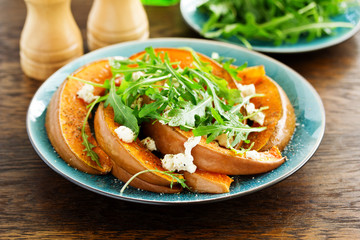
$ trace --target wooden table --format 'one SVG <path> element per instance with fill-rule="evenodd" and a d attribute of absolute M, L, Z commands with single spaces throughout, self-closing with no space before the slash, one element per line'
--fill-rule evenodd
<path fill-rule="evenodd" d="M 88 238 L 92 239 L 119 238 L 179 238 L 219 239 L 232 238 L 257 239 L 326 239 L 330 238 L 347 239 L 360 239 L 360 77 L 360 34 L 336 46 L 315 52 L 291 55 L 271 55 L 301 73 L 318 91 L 326 107 L 326 132 L 321 145 L 309 162 L 300 170 L 282 182 L 256 193 L 232 200 L 202 205 L 169 207 L 138 204 L 112 199 L 86 190 L 68 181 L 50 169 L 36 153 L 30 143 L 26 132 L 25 123 L 27 109 L 32 96 L 42 83 L 28 78 L 22 73 L 19 62 L 19 37 L 25 20 L 26 10 L 24 2 L 20 0 L 0 0 L 1 7 L 0 22 L 0 217 L 0 239 L 22 238 L 27 239 L 58 238 L 69 239 Z M 146 7 L 150 22 L 151 37 L 200 37 L 183 22 L 178 6 L 165 8 L 161 7 Z M 85 39 L 86 20 L 92 1 L 80 0 L 73 0 L 72 7 L 75 17 Z"/>

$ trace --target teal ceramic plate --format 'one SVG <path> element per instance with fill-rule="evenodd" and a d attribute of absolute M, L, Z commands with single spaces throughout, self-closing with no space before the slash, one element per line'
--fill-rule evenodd
<path fill-rule="evenodd" d="M 27 117 L 27 131 L 34 148 L 47 165 L 61 175 L 78 185 L 94 192 L 118 199 L 144 203 L 159 204 L 177 204 L 200 203 L 229 199 L 255 192 L 279 182 L 292 174 L 306 163 L 318 148 L 324 133 L 325 125 L 325 113 L 321 99 L 314 89 L 306 80 L 293 70 L 281 63 L 264 55 L 243 48 L 236 45 L 214 41 L 180 38 L 161 38 L 142 41 L 129 42 L 111 46 L 89 53 L 68 64 L 59 70 L 43 83 L 34 96 L 29 107 Z M 116 179 L 112 175 L 102 176 L 90 175 L 76 170 L 65 163 L 54 150 L 48 139 L 44 125 L 47 106 L 54 92 L 67 76 L 82 66 L 96 60 L 112 56 L 130 56 L 145 49 L 146 46 L 161 47 L 191 47 L 196 51 L 209 56 L 214 50 L 222 56 L 231 57 L 237 59 L 236 63 L 241 64 L 247 61 L 249 66 L 264 64 L 268 76 L 272 78 L 283 87 L 294 107 L 297 119 L 296 131 L 291 141 L 282 154 L 289 159 L 283 165 L 271 172 L 254 176 L 243 176 L 235 177 L 229 193 L 223 194 L 197 194 L 186 191 L 180 194 L 160 194 L 129 188 L 121 195 L 119 193 L 123 183 Z"/>
<path fill-rule="evenodd" d="M 283 44 L 279 46 L 275 46 L 271 43 L 263 41 L 250 41 L 254 50 L 262 52 L 273 53 L 292 53 L 307 52 L 317 50 L 335 45 L 344 41 L 351 37 L 360 30 L 360 5 L 349 8 L 344 14 L 332 18 L 333 21 L 341 21 L 353 23 L 354 27 L 350 29 L 348 28 L 339 28 L 334 30 L 335 34 L 330 36 L 322 37 L 309 42 L 304 38 L 300 39 L 296 44 Z M 197 6 L 204 0 L 182 0 L 180 6 L 182 16 L 191 28 L 200 33 L 203 25 L 208 18 L 207 15 L 197 10 Z M 229 39 L 221 38 L 217 38 L 217 40 L 237 44 L 243 46 L 243 44 L 237 39 L 234 37 Z"/>

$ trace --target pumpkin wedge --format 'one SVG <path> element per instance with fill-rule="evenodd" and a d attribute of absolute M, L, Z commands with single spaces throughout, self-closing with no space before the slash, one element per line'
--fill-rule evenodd
<path fill-rule="evenodd" d="M 81 131 L 82 126 L 87 113 L 87 103 L 83 100 L 77 97 L 77 92 L 83 87 L 84 83 L 71 79 L 67 79 L 57 90 L 53 96 L 48 106 L 45 125 L 48 136 L 54 148 L 63 160 L 73 167 L 81 171 L 92 174 L 106 174 L 111 170 L 112 164 L 108 156 L 98 145 L 91 133 L 89 125 L 86 123 L 85 133 L 89 136 L 88 141 L 95 146 L 93 150 L 99 156 L 99 160 L 101 167 L 87 155 L 83 142 Z M 72 76 L 88 80 L 89 81 L 102 84 L 107 79 L 111 78 L 111 71 L 107 60 L 103 60 L 94 62 L 79 69 Z M 102 95 L 104 90 L 101 88 L 94 88 L 94 95 Z"/>
<path fill-rule="evenodd" d="M 157 185 L 149 183 L 137 177 L 132 180 L 129 184 L 132 187 L 148 191 L 160 193 L 178 193 L 182 191 L 182 187 L 179 185 L 174 184 L 172 187 L 166 186 Z M 133 176 L 122 168 L 114 162 L 113 163 L 113 167 L 111 172 L 115 177 L 124 182 L 126 182 Z"/>
<path fill-rule="evenodd" d="M 256 97 L 250 100 L 254 104 L 256 108 L 266 107 L 270 107 L 262 112 L 266 115 L 264 125 L 267 129 L 261 132 L 251 132 L 248 138 L 251 142 L 255 142 L 252 149 L 259 151 L 269 150 L 273 146 L 277 146 L 282 151 L 290 140 L 294 132 L 296 119 L 294 110 L 284 90 L 273 80 L 265 75 L 265 70 L 263 66 L 257 66 L 253 67 L 250 67 L 238 72 L 238 76 L 242 78 L 242 85 L 255 84 L 256 92 L 265 95 L 262 97 Z M 243 146 L 246 148 L 250 146 L 249 144 Z"/>
<path fill-rule="evenodd" d="M 275 127 L 275 130 L 269 139 L 269 141 L 259 150 L 262 151 L 267 150 L 274 146 L 278 147 L 281 152 L 284 149 L 291 139 L 295 130 L 296 118 L 293 107 L 284 91 L 277 83 L 273 81 L 278 89 L 280 95 L 282 106 L 282 114 Z"/>
<path fill-rule="evenodd" d="M 229 191 L 230 186 L 233 181 L 233 179 L 226 175 L 222 174 L 209 172 L 197 169 L 194 173 L 184 172 L 184 176 L 187 185 L 190 189 L 192 191 L 200 193 L 210 193 L 217 194 L 230 192 Z"/>
<path fill-rule="evenodd" d="M 95 133 L 98 142 L 101 147 L 111 158 L 117 166 L 123 169 L 131 175 L 133 175 L 141 171 L 149 169 L 156 169 L 162 171 L 167 171 L 162 166 L 159 158 L 152 153 L 141 143 L 139 139 L 131 143 L 127 143 L 119 139 L 115 131 L 115 129 L 121 126 L 114 121 L 114 110 L 109 106 L 105 108 L 102 102 L 96 111 L 94 123 Z M 142 180 L 153 185 L 170 186 L 172 178 L 163 174 L 155 172 L 148 172 L 137 176 Z M 115 169 L 115 174 L 120 170 Z"/>
<path fill-rule="evenodd" d="M 273 152 L 259 152 L 256 158 L 250 158 L 245 155 L 241 156 L 228 149 L 219 146 L 215 143 L 206 143 L 206 140 L 203 136 L 199 144 L 193 148 L 191 153 L 194 158 L 194 164 L 200 169 L 211 172 L 232 175 L 246 175 L 262 173 L 270 171 L 280 166 L 286 159 Z M 179 128 L 161 124 L 159 121 L 149 123 L 144 123 L 142 127 L 144 134 L 153 138 L 159 151 L 164 154 L 176 154 L 185 151 L 184 144 L 188 139 L 189 137 L 193 136 L 192 132 L 187 132 L 180 129 Z"/>

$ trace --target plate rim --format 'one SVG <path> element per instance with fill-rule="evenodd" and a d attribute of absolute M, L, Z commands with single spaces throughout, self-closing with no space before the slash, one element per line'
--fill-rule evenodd
<path fill-rule="evenodd" d="M 305 45 L 297 48 L 287 47 L 278 48 L 275 46 L 264 47 L 253 45 L 252 50 L 261 52 L 265 53 L 286 54 L 304 53 L 309 52 L 315 51 L 334 46 L 343 42 L 349 39 L 357 33 L 360 29 L 360 16 L 359 20 L 351 30 L 330 41 L 324 42 L 326 43 L 310 46 Z M 185 4 L 192 3 L 196 4 L 196 2 L 201 2 L 201 0 L 181 0 L 180 5 L 180 11 L 183 18 L 187 24 L 192 29 L 196 32 L 202 37 L 201 32 L 200 26 L 194 22 L 187 11 L 185 11 Z M 244 47 L 241 43 L 233 42 L 224 38 L 219 37 L 213 39 L 222 42 L 229 43 Z M 359 8 L 360 10 L 360 5 Z"/>
<path fill-rule="evenodd" d="M 324 106 L 320 96 L 315 89 L 306 79 L 293 69 L 281 62 L 275 59 L 261 53 L 247 49 L 241 46 L 229 43 L 205 39 L 181 38 L 153 38 L 146 40 L 139 40 L 120 43 L 105 47 L 85 54 L 62 67 L 49 77 L 39 88 L 34 94 L 27 111 L 26 122 L 26 127 L 28 136 L 33 147 L 42 160 L 52 169 L 57 173 L 64 177 L 71 182 L 79 186 L 91 191 L 105 196 L 127 201 L 146 204 L 165 205 L 180 205 L 216 202 L 235 198 L 247 195 L 269 187 L 285 179 L 297 171 L 309 161 L 319 147 L 324 136 L 326 123 Z M 135 197 L 131 197 L 113 194 L 90 186 L 73 178 L 57 168 L 45 157 L 39 149 L 35 138 L 31 130 L 30 108 L 36 99 L 47 85 L 46 81 L 55 77 L 62 72 L 69 66 L 90 58 L 99 52 L 107 49 L 118 48 L 119 46 L 124 47 L 128 45 L 135 45 L 143 43 L 160 43 L 164 41 L 169 42 L 183 42 L 181 43 L 195 42 L 207 44 L 223 45 L 226 47 L 237 48 L 241 51 L 247 52 L 258 57 L 265 58 L 288 70 L 294 74 L 308 87 L 319 104 L 322 118 L 321 121 L 319 136 L 313 147 L 296 167 L 293 168 L 281 176 L 267 183 L 248 190 L 230 195 L 222 195 L 213 198 L 196 200 L 179 200 L 173 201 L 159 200 L 139 199 Z"/>

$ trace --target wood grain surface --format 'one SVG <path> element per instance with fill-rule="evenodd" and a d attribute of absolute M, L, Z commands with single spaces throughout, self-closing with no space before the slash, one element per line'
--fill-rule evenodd
<path fill-rule="evenodd" d="M 26 132 L 25 121 L 28 106 L 33 95 L 42 83 L 28 78 L 22 73 L 19 62 L 19 40 L 26 14 L 26 8 L 23 0 L 0 0 L 0 191 L 0 239 L 106 239 L 110 238 L 145 239 L 171 238 L 176 239 L 351 239 L 360 239 L 360 81 L 360 33 L 336 46 L 315 52 L 291 55 L 270 55 L 296 70 L 308 80 L 320 94 L 326 109 L 326 132 L 321 145 L 309 162 L 297 172 L 285 180 L 271 187 L 250 195 L 226 201 L 203 205 L 170 207 L 136 204 L 105 197 L 76 186 L 53 171 L 41 160 L 31 145 Z M 146 7 L 150 23 L 151 37 L 200 37 L 183 22 L 178 5 L 171 7 Z M 84 39 L 86 35 L 86 20 L 92 1 L 84 0 L 72 0 L 72 9 Z"/>

